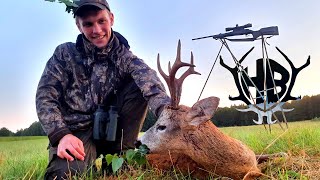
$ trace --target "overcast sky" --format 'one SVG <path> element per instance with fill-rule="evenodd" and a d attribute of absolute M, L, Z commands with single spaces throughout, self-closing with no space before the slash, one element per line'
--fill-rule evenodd
<path fill-rule="evenodd" d="M 202 88 L 221 45 L 218 41 L 211 39 L 206 39 L 199 41 L 194 41 L 190 39 L 197 37 L 223 33 L 227 27 L 252 23 L 254 30 L 270 26 L 278 26 L 280 35 L 269 39 L 268 53 L 269 57 L 285 67 L 289 66 L 282 56 L 276 51 L 275 46 L 279 47 L 292 61 L 297 68 L 306 62 L 308 55 L 311 55 L 311 64 L 299 74 L 291 94 L 295 96 L 313 95 L 320 94 L 320 48 L 319 44 L 320 22 L 320 1 L 316 0 L 296 1 L 284 0 L 280 1 L 276 0 L 263 1 L 241 0 L 218 1 L 206 0 L 189 1 L 183 0 L 163 0 L 159 1 L 141 0 L 132 1 L 110 0 L 111 9 L 115 16 L 114 30 L 123 34 L 128 40 L 131 46 L 131 50 L 153 68 L 156 68 L 156 57 L 159 52 L 162 66 L 166 71 L 167 63 L 175 59 L 177 43 L 180 38 L 182 45 L 182 61 L 190 62 L 190 50 L 194 55 L 196 70 L 202 74 L 189 76 L 184 82 L 181 103 L 190 106 L 196 101 Z M 64 4 L 52 3 L 41 0 L 6 0 L 0 3 L 0 38 L 1 42 L 0 53 L 0 127 L 7 127 L 12 131 L 29 127 L 31 123 L 38 120 L 35 108 L 35 94 L 38 83 L 46 63 L 58 45 L 65 42 L 74 42 L 78 33 L 74 20 L 71 14 L 66 13 Z M 202 97 L 217 96 L 221 98 L 220 107 L 243 103 L 239 101 L 229 101 L 228 96 L 237 96 L 238 92 L 231 74 L 217 62 Z M 261 41 L 242 43 L 229 43 L 231 49 L 237 58 L 241 58 L 251 47 L 255 46 L 254 51 L 243 61 L 244 66 L 248 66 L 251 76 L 255 75 L 256 60 L 261 57 Z M 227 64 L 231 67 L 235 66 L 229 53 L 224 49 L 221 54 Z"/>

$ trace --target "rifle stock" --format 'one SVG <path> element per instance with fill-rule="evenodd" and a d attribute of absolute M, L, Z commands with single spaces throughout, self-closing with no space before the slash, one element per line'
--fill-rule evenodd
<path fill-rule="evenodd" d="M 255 37 L 255 39 L 259 37 L 259 36 L 266 35 L 279 35 L 278 27 L 276 26 L 273 26 L 269 27 L 261 28 L 261 29 L 257 31 L 253 31 L 252 33 L 254 39 Z"/>

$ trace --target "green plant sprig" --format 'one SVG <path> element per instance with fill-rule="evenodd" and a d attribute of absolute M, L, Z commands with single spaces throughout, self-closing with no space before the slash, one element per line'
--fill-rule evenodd
<path fill-rule="evenodd" d="M 80 0 L 57 0 L 57 2 L 62 3 L 64 3 L 66 6 L 66 12 L 70 13 L 71 11 L 73 15 L 75 9 L 76 8 L 79 6 L 73 2 L 78 1 Z M 46 0 L 44 1 L 52 2 L 56 2 L 56 0 Z"/>
<path fill-rule="evenodd" d="M 138 149 L 128 149 L 123 155 L 113 154 L 108 154 L 103 157 L 103 155 L 100 155 L 100 157 L 96 159 L 95 164 L 96 167 L 98 171 L 100 171 L 102 166 L 102 159 L 105 158 L 108 166 L 111 164 L 112 170 L 115 175 L 122 166 L 123 166 L 124 162 L 128 163 L 130 165 L 135 165 L 135 164 L 140 166 L 145 164 L 147 163 L 146 156 L 146 155 L 149 150 L 147 146 L 143 144 L 144 145 L 140 145 Z"/>

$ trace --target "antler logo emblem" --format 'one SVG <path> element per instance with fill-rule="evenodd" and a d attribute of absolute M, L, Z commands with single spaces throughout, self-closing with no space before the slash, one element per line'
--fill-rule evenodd
<path fill-rule="evenodd" d="M 239 61 L 239 65 L 233 68 L 226 65 L 223 61 L 222 57 L 220 55 L 220 64 L 228 70 L 230 71 L 234 78 L 237 88 L 239 92 L 239 96 L 235 97 L 228 96 L 230 100 L 240 100 L 247 104 L 250 107 L 247 109 L 237 109 L 240 111 L 245 112 L 252 111 L 258 114 L 258 120 L 252 120 L 257 124 L 263 124 L 263 116 L 267 116 L 267 123 L 272 124 L 276 122 L 271 119 L 273 114 L 278 111 L 288 112 L 294 109 L 283 109 L 282 107 L 285 102 L 289 100 L 294 100 L 301 99 L 301 96 L 297 97 L 291 96 L 291 91 L 295 82 L 297 76 L 299 72 L 310 64 L 310 55 L 305 64 L 298 68 L 295 67 L 292 62 L 278 47 L 275 48 L 279 51 L 289 64 L 291 68 L 291 73 L 284 67 L 275 61 L 271 59 L 267 59 L 267 63 L 263 63 L 263 59 L 259 59 L 255 62 L 257 62 L 256 71 L 257 73 L 255 77 L 248 77 L 248 67 L 241 69 L 239 68 L 246 57 L 253 49 L 252 47 Z M 254 98 L 249 91 L 249 87 L 254 87 L 256 90 L 256 97 Z M 281 79 L 274 79 L 275 73 L 281 74 Z M 277 87 L 281 89 L 278 93 Z"/>

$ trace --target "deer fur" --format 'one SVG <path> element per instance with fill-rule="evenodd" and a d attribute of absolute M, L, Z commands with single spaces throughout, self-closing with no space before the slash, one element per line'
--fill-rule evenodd
<path fill-rule="evenodd" d="M 247 173 L 251 175 L 245 177 L 248 179 L 252 179 L 260 175 L 260 171 L 257 166 L 257 161 L 254 152 L 248 148 L 245 144 L 222 133 L 210 120 L 218 106 L 219 98 L 215 97 L 209 97 L 194 104 L 191 108 L 186 106 L 180 105 L 178 109 L 173 108 L 169 106 L 165 107 L 155 125 L 148 130 L 139 140 L 148 146 L 151 154 L 168 154 L 168 150 L 173 154 L 180 154 L 180 157 L 185 155 L 184 159 L 188 157 L 198 165 L 210 172 L 222 176 L 229 177 L 235 179 L 243 179 Z M 152 156 L 149 161 L 153 166 L 157 166 L 157 161 L 152 160 Z M 159 168 L 164 167 L 163 163 Z M 195 165 L 191 161 L 190 164 Z"/>
<path fill-rule="evenodd" d="M 148 154 L 147 157 L 148 164 L 155 168 L 159 170 L 169 171 L 175 169 L 176 171 L 185 175 L 189 175 L 198 179 L 205 179 L 210 176 L 210 173 L 203 167 L 199 164 L 191 159 L 190 157 L 183 154 L 173 153 L 169 153 L 165 154 Z"/>

